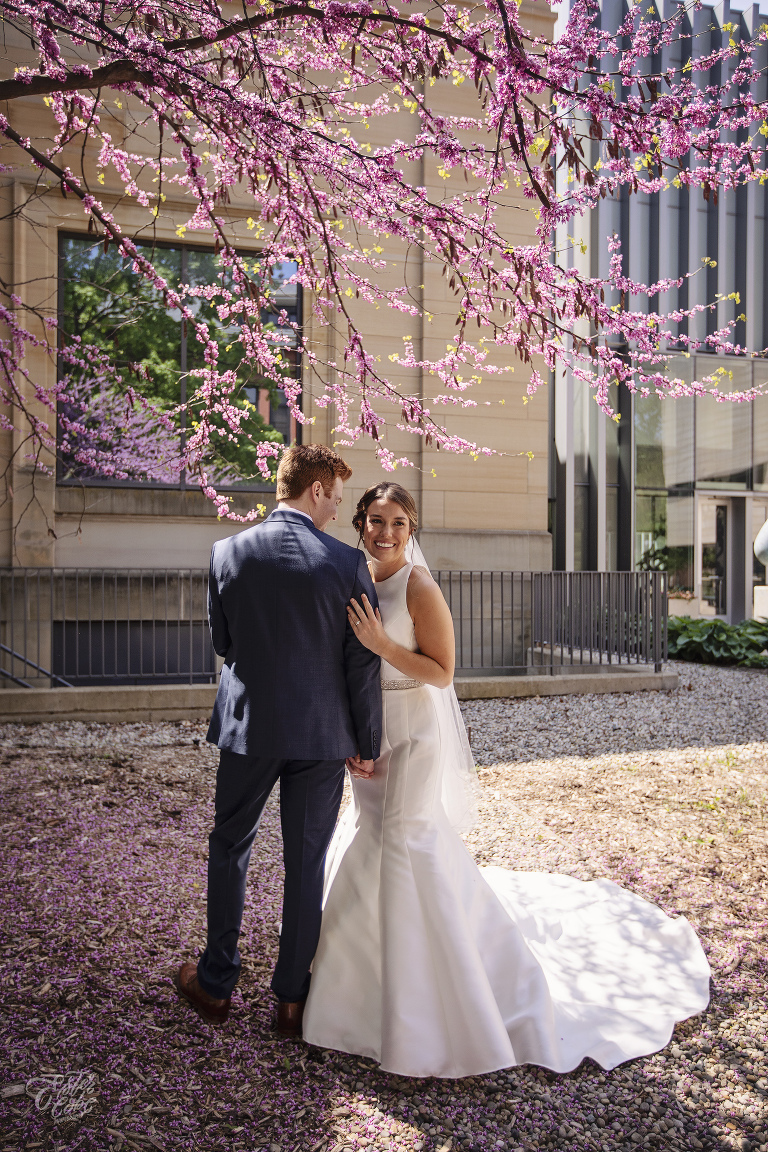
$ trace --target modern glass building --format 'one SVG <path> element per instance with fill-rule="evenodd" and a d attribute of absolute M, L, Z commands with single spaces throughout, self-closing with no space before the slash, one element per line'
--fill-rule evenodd
<path fill-rule="evenodd" d="M 556 372 L 550 385 L 550 527 L 553 537 L 553 566 L 565 570 L 663 569 L 669 572 L 670 613 L 740 620 L 753 614 L 753 586 L 766 582 L 766 570 L 753 558 L 752 547 L 756 533 L 768 517 L 768 395 L 748 405 L 714 401 L 712 397 L 678 399 L 623 394 L 615 396 L 618 424 L 602 415 L 589 388 L 569 373 Z M 736 316 L 735 340 L 757 354 L 768 346 L 768 294 L 765 290 L 767 185 L 756 181 L 736 191 L 721 192 L 717 204 L 683 187 L 652 195 L 626 195 L 601 201 L 595 210 L 554 240 L 560 257 L 590 276 L 608 274 L 607 237 L 616 231 L 621 239 L 625 273 L 641 284 L 697 271 L 679 287 L 650 303 L 664 312 L 719 298 L 717 310 L 702 312 L 676 332 L 702 338 Z M 707 55 L 731 35 L 751 37 L 768 18 L 759 16 L 757 5 L 741 13 L 725 3 L 691 12 L 687 35 L 654 64 L 654 68 L 681 67 L 690 54 Z M 672 341 L 667 362 L 669 376 L 691 380 L 721 369 L 721 390 L 736 391 L 768 381 L 768 358 L 686 355 L 682 344 Z M 616 28 L 627 10 L 621 0 L 603 0 L 601 15 L 604 27 Z M 766 100 L 768 54 L 762 49 L 763 88 L 756 97 Z M 592 164 L 598 161 L 600 144 L 594 140 Z M 674 8 L 667 2 L 661 15 L 668 17 Z M 738 301 L 724 299 L 737 291 Z"/>

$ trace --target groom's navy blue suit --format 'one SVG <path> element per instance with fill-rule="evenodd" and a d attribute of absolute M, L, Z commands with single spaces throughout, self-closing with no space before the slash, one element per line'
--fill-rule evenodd
<path fill-rule="evenodd" d="M 198 964 L 198 981 L 211 996 L 228 998 L 240 974 L 240 958 L 237 947 L 243 911 L 248 863 L 264 805 L 278 778 L 286 874 L 279 955 L 271 987 L 281 1001 L 296 1001 L 305 998 L 320 928 L 324 859 L 338 814 L 343 787 L 344 759 L 359 752 L 363 759 L 376 759 L 380 750 L 381 718 L 380 659 L 361 645 L 347 619 L 346 605 L 364 592 L 374 605 L 378 601 L 362 553 L 317 530 L 309 518 L 291 509 L 277 509 L 260 525 L 215 544 L 211 556 L 208 609 L 214 649 L 225 659 L 207 739 L 222 750 L 216 785 L 214 828 L 209 837 L 207 946 Z"/>

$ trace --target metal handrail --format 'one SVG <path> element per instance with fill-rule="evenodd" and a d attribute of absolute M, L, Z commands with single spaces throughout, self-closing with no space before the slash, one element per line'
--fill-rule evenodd
<path fill-rule="evenodd" d="M 73 687 L 70 683 L 52 672 L 42 667 L 26 657 L 1 643 L 0 644 L 0 650 L 9 654 L 16 659 L 33 668 L 45 676 L 50 678 L 62 686 L 67 687 Z M 3 673 L 26 687 L 31 687 L 27 682 L 20 680 L 8 673 L 4 670 L 0 669 Z"/>
<path fill-rule="evenodd" d="M 27 689 L 33 687 L 28 682 L 14 675 L 0 666 L 0 675 Z"/>

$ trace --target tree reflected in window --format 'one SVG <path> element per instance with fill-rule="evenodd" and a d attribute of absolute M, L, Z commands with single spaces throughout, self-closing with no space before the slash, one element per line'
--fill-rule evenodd
<path fill-rule="evenodd" d="M 72 369 L 62 363 L 72 382 L 59 412 L 59 482 L 186 484 L 179 464 L 183 443 L 195 424 L 197 373 L 204 365 L 204 349 L 178 310 L 165 307 L 160 292 L 134 271 L 113 246 L 106 250 L 90 236 L 59 236 L 59 340 L 94 346 L 115 369 L 107 370 L 91 358 Z M 242 437 L 235 444 L 225 435 L 213 438 L 204 464 L 219 486 L 263 487 L 263 479 L 255 467 L 256 445 L 263 440 L 288 444 L 297 434 L 282 391 L 244 358 L 239 325 L 221 319 L 219 309 L 233 275 L 214 252 L 185 245 L 155 245 L 151 253 L 156 269 L 171 288 L 182 291 L 188 308 L 207 325 L 220 350 L 219 370 L 234 372 L 238 382 L 232 403 L 243 410 Z M 300 321 L 300 289 L 290 281 L 297 269 L 293 262 L 285 262 L 270 270 L 261 317 L 265 332 L 280 349 L 280 369 L 286 377 L 297 376 L 301 368 L 295 327 Z M 262 277 L 258 253 L 241 254 L 253 279 Z M 130 388 L 140 389 L 154 407 L 146 410 L 130 399 Z M 213 418 L 224 433 L 223 420 Z"/>

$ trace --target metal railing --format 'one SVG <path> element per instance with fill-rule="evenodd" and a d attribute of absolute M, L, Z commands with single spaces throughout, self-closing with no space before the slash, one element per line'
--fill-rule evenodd
<path fill-rule="evenodd" d="M 217 667 L 207 625 L 207 569 L 18 569 L 0 569 L 0 686 L 53 687 L 157 683 L 216 683 Z M 452 611 L 457 643 L 457 675 L 548 674 L 650 664 L 658 671 L 666 657 L 667 598 L 665 573 L 606 573 L 438 571 L 434 574 Z"/>
<path fill-rule="evenodd" d="M 434 572 L 452 612 L 456 637 L 456 674 L 555 674 L 559 672 L 594 671 L 600 667 L 627 667 L 633 665 L 653 665 L 658 672 L 667 656 L 667 617 L 666 572 L 558 572 L 440 571 Z"/>
<path fill-rule="evenodd" d="M 72 686 L 155 683 L 215 683 L 216 661 L 210 641 L 207 619 L 207 569 L 163 570 L 133 569 L 18 569 L 0 570 L 0 677 L 7 686 Z"/>

